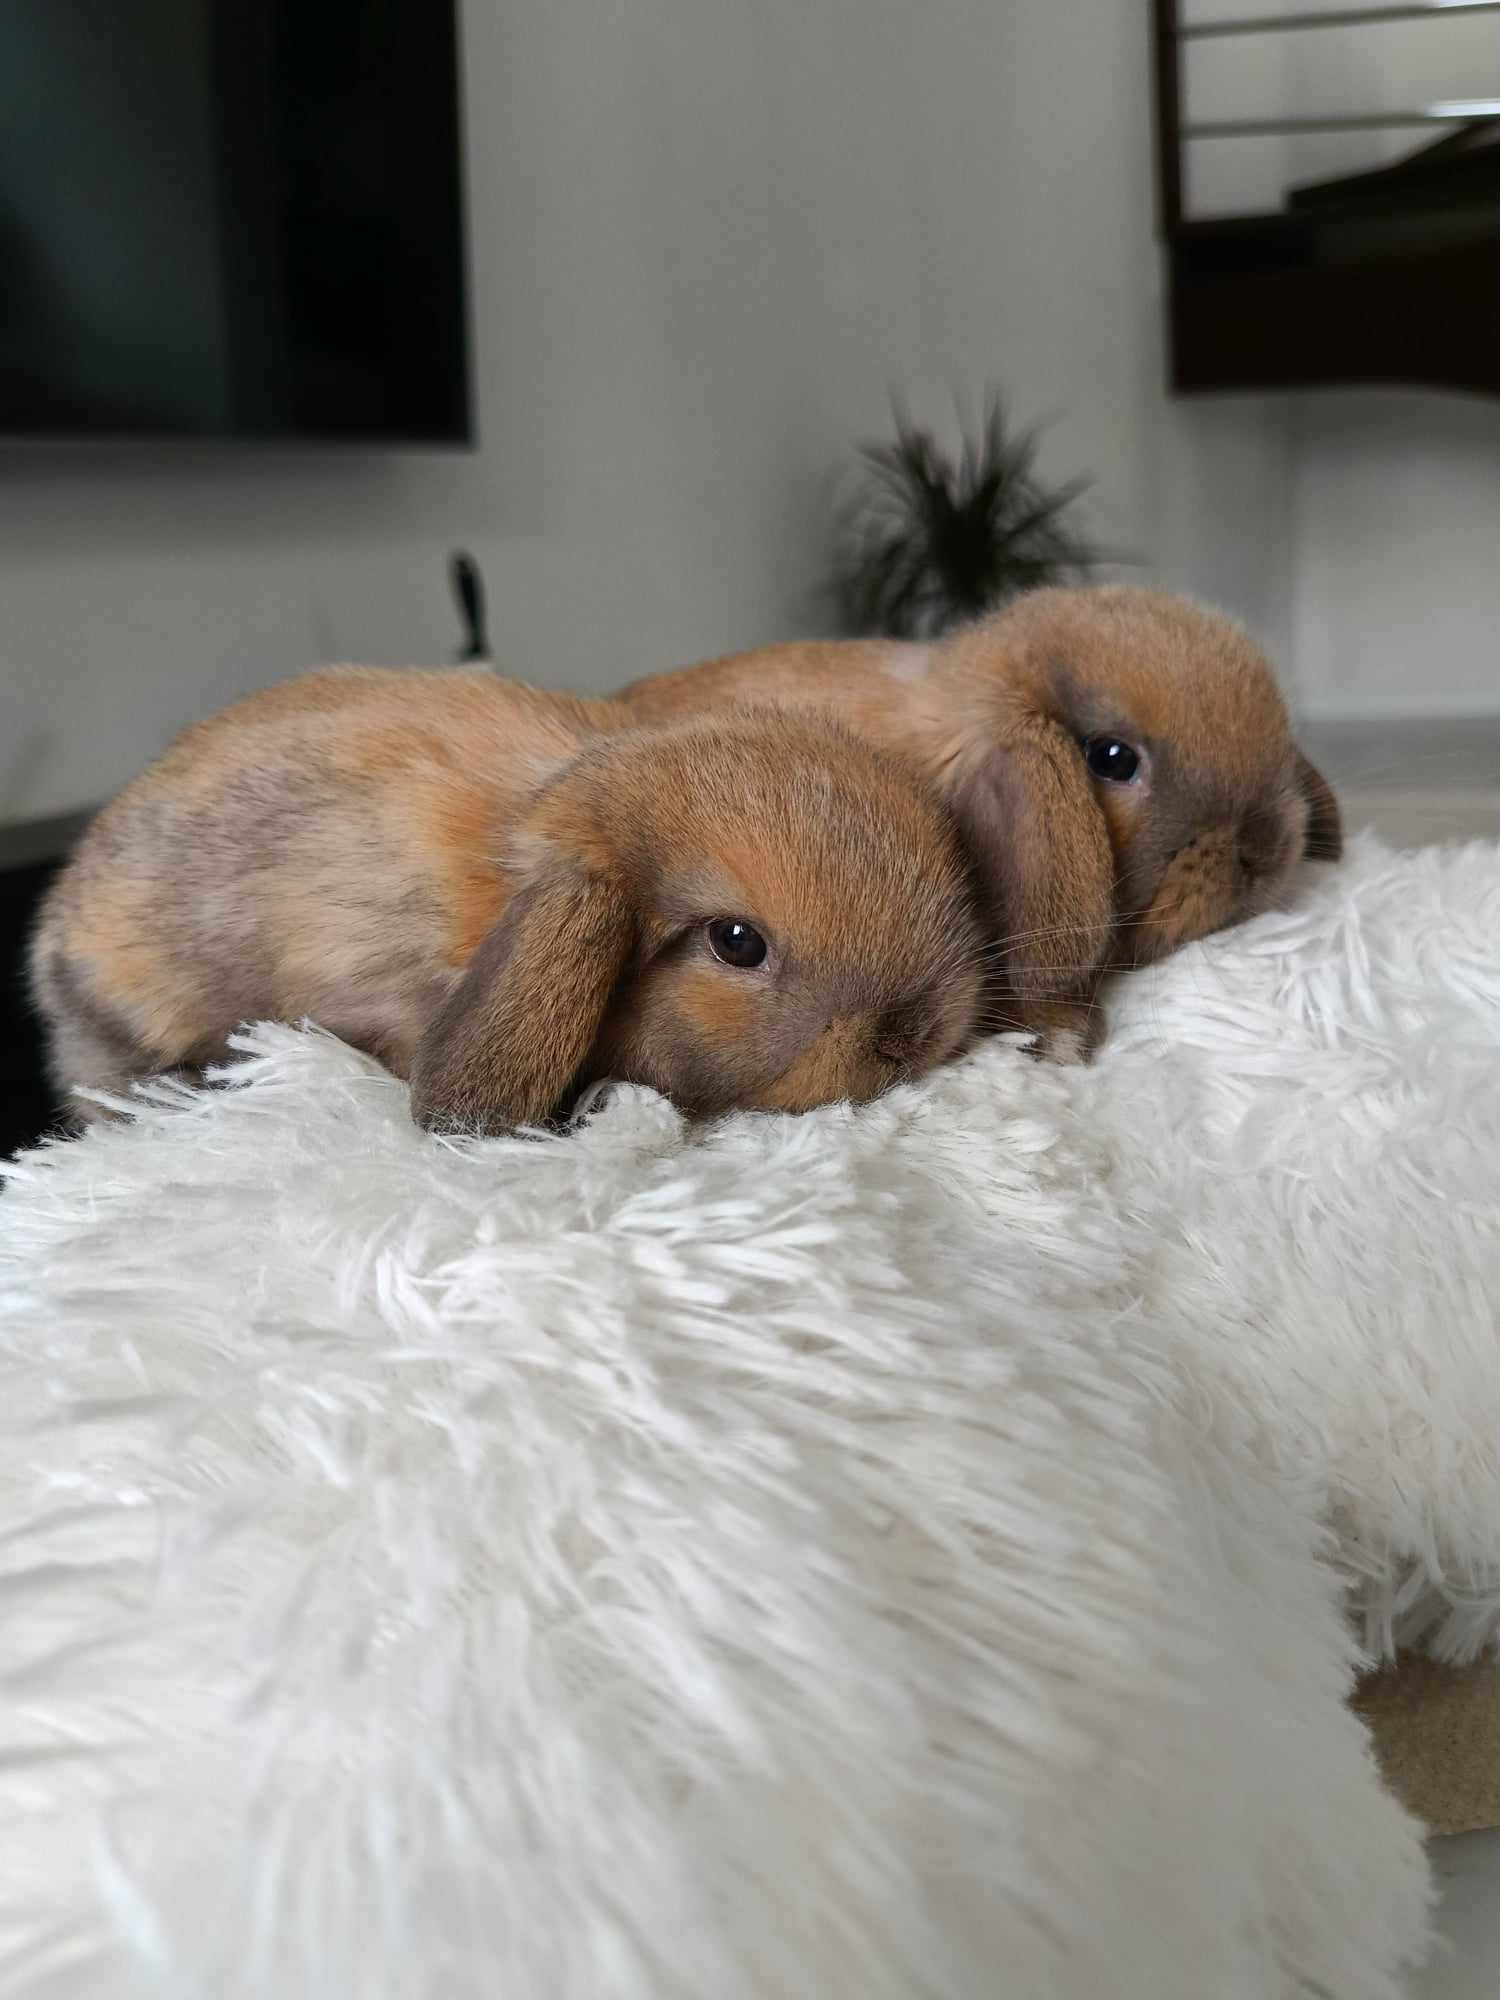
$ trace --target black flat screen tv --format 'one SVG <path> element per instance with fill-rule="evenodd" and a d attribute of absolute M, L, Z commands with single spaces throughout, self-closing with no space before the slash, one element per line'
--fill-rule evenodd
<path fill-rule="evenodd" d="M 0 0 L 0 438 L 458 443 L 470 442 L 457 30 L 453 0 Z"/>

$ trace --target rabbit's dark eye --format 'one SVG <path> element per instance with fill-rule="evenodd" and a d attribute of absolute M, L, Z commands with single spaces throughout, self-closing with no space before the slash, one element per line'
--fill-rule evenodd
<path fill-rule="evenodd" d="M 1128 782 L 1135 776 L 1140 766 L 1140 753 L 1131 745 L 1116 737 L 1097 734 L 1086 739 L 1083 746 L 1086 762 L 1091 773 L 1098 778 L 1120 783 Z"/>
<path fill-rule="evenodd" d="M 710 922 L 707 927 L 708 942 L 715 956 L 726 965 L 739 969 L 754 969 L 765 961 L 768 951 L 767 943 L 759 931 L 741 919 L 723 918 Z"/>

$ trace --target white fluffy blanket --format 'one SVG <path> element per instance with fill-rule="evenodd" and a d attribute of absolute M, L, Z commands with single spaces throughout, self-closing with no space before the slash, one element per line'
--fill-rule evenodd
<path fill-rule="evenodd" d="M 1490 847 L 1396 856 L 1366 842 L 1341 869 L 1310 872 L 1297 905 L 1121 984 L 1107 1048 L 1090 1071 L 1050 1071 L 1001 1045 L 874 1107 L 691 1129 L 649 1092 L 624 1091 L 570 1137 L 444 1145 L 410 1127 L 401 1086 L 327 1037 L 263 1026 L 228 1090 L 151 1092 L 135 1122 L 25 1156 L 0 1202 L 0 1993 L 15 2000 L 978 2000 L 1391 1999 L 1424 1939 L 1426 1877 L 1414 1828 L 1381 1791 L 1344 1697 L 1354 1652 L 1339 1593 L 1352 1572 L 1371 1638 L 1401 1627 L 1462 1654 L 1500 1629 L 1500 1049 L 1500 858 Z"/>

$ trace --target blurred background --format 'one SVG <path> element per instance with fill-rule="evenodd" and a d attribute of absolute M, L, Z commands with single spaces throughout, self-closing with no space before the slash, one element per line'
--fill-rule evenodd
<path fill-rule="evenodd" d="M 450 660 L 468 645 L 449 566 L 466 549 L 483 581 L 488 647 L 500 669 L 547 684 L 603 689 L 669 664 L 850 621 L 835 571 L 859 447 L 920 435 L 957 480 L 995 392 L 1033 495 L 1058 502 L 1076 573 L 1147 578 L 1197 593 L 1245 617 L 1275 656 L 1310 738 L 1363 817 L 1406 839 L 1500 828 L 1500 176 L 1500 6 L 1256 7 L 1241 0 L 545 0 L 5 0 L 0 37 L 0 925 L 7 995 L 0 1080 L 13 1128 L 41 1115 L 14 954 L 38 886 L 85 816 L 195 717 L 314 662 Z M 1026 580 L 999 548 L 999 592 Z"/>

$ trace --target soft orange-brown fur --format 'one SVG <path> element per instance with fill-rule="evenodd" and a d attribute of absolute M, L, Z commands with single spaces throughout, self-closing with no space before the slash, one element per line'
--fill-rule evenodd
<path fill-rule="evenodd" d="M 744 698 L 835 713 L 865 738 L 907 758 L 935 782 L 954 810 L 978 873 L 1004 972 L 998 1004 L 1001 1020 L 1039 1029 L 1058 1053 L 1072 1053 L 1098 1029 L 1093 1000 L 1098 975 L 1112 965 L 1140 964 L 1268 904 L 1305 852 L 1336 856 L 1340 843 L 1337 805 L 1327 785 L 1294 747 L 1273 673 L 1258 648 L 1229 620 L 1164 592 L 1113 588 L 1038 591 L 941 642 L 829 641 L 777 645 L 650 677 L 625 689 L 619 699 L 637 719 L 681 717 Z M 1098 734 L 1119 735 L 1144 753 L 1138 780 L 1122 785 L 1089 776 L 1083 741 Z"/>
<path fill-rule="evenodd" d="M 826 721 L 769 709 L 643 728 L 615 705 L 551 695 L 483 673 L 333 669 L 270 689 L 189 730 L 97 819 L 45 904 L 31 955 L 33 987 L 50 1029 L 58 1086 L 118 1087 L 140 1073 L 216 1060 L 241 1019 L 311 1017 L 412 1078 L 414 1111 L 425 1122 L 487 1129 L 544 1119 L 592 1076 L 652 1082 L 696 1112 L 746 1105 L 787 1108 L 868 1095 L 953 1053 L 970 1033 L 978 997 L 978 941 L 961 852 L 949 818 L 912 771 Z M 714 955 L 705 926 L 718 916 L 747 919 L 770 941 L 764 968 L 730 968 Z"/>

